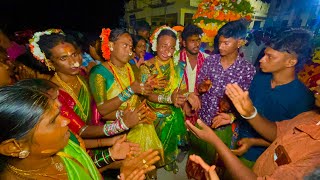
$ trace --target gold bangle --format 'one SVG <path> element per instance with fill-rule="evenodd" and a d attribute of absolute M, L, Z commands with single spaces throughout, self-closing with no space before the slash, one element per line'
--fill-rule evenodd
<path fill-rule="evenodd" d="M 232 124 L 235 120 L 236 118 L 233 113 L 228 113 L 231 117 L 230 124 Z"/>

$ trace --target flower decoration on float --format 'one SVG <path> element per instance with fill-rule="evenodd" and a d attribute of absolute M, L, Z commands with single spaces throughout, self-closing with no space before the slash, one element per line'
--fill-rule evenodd
<path fill-rule="evenodd" d="M 107 28 L 103 28 L 100 36 L 101 40 L 102 40 L 101 43 L 102 56 L 103 56 L 105 60 L 109 61 L 110 59 L 110 54 L 111 54 L 109 46 L 109 38 L 111 31 L 111 29 Z"/>
<path fill-rule="evenodd" d="M 254 13 L 254 8 L 250 4 L 249 0 L 203 0 L 198 4 L 198 9 L 191 19 L 193 19 L 193 23 L 203 29 L 204 33 L 204 36 L 202 36 L 202 42 L 208 43 L 211 47 L 213 44 L 214 38 L 217 34 L 218 30 L 226 23 L 228 22 L 237 20 L 241 18 L 244 18 L 250 21 L 253 13 Z"/>
<path fill-rule="evenodd" d="M 33 36 L 29 41 L 29 45 L 31 53 L 32 53 L 35 58 L 43 63 L 47 66 L 50 71 L 54 69 L 47 58 L 44 53 L 40 48 L 38 44 L 39 41 L 41 36 L 44 35 L 59 34 L 65 35 L 61 29 L 49 29 L 44 31 L 39 32 L 35 32 Z"/>
<path fill-rule="evenodd" d="M 154 30 L 153 34 L 150 37 L 150 42 L 152 45 L 152 50 L 156 52 L 157 50 L 157 40 L 158 36 L 162 30 L 166 29 L 170 30 L 175 33 L 175 34 L 177 38 L 175 48 L 175 52 L 179 51 L 180 47 L 179 42 L 177 31 L 176 31 L 168 26 L 164 25 L 162 26 L 161 26 Z"/>

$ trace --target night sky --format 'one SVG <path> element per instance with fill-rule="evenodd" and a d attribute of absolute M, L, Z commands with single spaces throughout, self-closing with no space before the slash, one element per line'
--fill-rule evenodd
<path fill-rule="evenodd" d="M 124 15 L 124 0 L 89 0 L 83 3 L 79 0 L 64 0 L 44 1 L 2 0 L 0 8 L 0 22 L 1 28 L 5 27 L 8 31 L 12 31 L 28 29 L 35 29 L 58 28 L 76 30 L 89 32 L 100 31 L 102 27 L 108 27 L 113 28 L 119 26 L 119 17 Z"/>

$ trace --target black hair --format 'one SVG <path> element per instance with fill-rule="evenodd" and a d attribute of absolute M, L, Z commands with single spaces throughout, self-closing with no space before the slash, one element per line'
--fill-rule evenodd
<path fill-rule="evenodd" d="M 217 38 L 219 38 L 222 36 L 224 36 L 226 38 L 244 39 L 245 39 L 247 33 L 247 29 L 248 21 L 247 21 L 244 19 L 240 19 L 238 20 L 229 22 L 222 26 L 218 31 Z"/>
<path fill-rule="evenodd" d="M 124 29 L 118 28 L 114 29 L 113 29 L 110 34 L 109 39 L 110 42 L 114 42 L 117 41 L 120 36 L 124 34 L 129 34 L 130 36 L 130 33 Z"/>
<path fill-rule="evenodd" d="M 26 66 L 32 69 L 36 70 L 42 74 L 54 75 L 52 74 L 54 73 L 53 71 L 49 71 L 48 67 L 43 63 L 35 58 L 30 51 L 29 47 L 27 47 L 25 53 L 21 55 L 16 58 L 16 61 L 21 63 Z"/>
<path fill-rule="evenodd" d="M 136 48 L 137 45 L 140 40 L 142 40 L 147 43 L 147 42 L 142 36 L 138 35 L 131 34 L 131 35 L 133 42 L 133 48 Z"/>
<path fill-rule="evenodd" d="M 6 86 L 0 87 L 0 125 L 1 129 L 0 134 L 0 142 L 14 138 L 18 140 L 26 136 L 38 123 L 43 114 L 49 109 L 51 96 L 46 93 L 49 89 L 54 87 L 50 81 L 42 79 L 28 79 L 20 81 L 14 85 L 10 86 Z M 8 157 L 0 155 L 0 171 L 3 171 L 6 162 Z"/>
<path fill-rule="evenodd" d="M 159 42 L 160 37 L 165 36 L 166 35 L 171 37 L 175 39 L 175 42 L 177 40 L 177 36 L 172 30 L 166 29 L 162 29 L 157 38 L 157 42 Z"/>
<path fill-rule="evenodd" d="M 311 57 L 313 46 L 312 42 L 313 36 L 310 32 L 304 29 L 290 29 L 280 32 L 278 32 L 270 41 L 267 45 L 268 46 L 277 51 L 283 52 L 287 52 L 291 54 L 296 55 L 298 61 L 295 67 L 298 72 L 303 66 Z"/>
<path fill-rule="evenodd" d="M 75 37 L 73 37 L 69 35 L 65 35 L 58 33 L 54 33 L 47 35 L 47 34 L 40 36 L 40 41 L 39 39 L 38 44 L 40 48 L 44 53 L 46 57 L 46 58 L 50 59 L 52 55 L 51 51 L 50 50 L 61 43 L 69 43 L 73 45 L 77 50 L 80 50 L 74 38 Z"/>
<path fill-rule="evenodd" d="M 144 20 L 140 21 L 137 21 L 134 27 L 134 28 L 136 32 L 141 31 L 145 31 L 143 30 L 150 31 L 151 29 L 151 25 L 150 27 L 149 23 Z"/>
<path fill-rule="evenodd" d="M 185 41 L 186 41 L 188 37 L 195 35 L 201 35 L 203 32 L 203 30 L 199 27 L 195 25 L 191 24 L 189 24 L 185 27 L 184 28 L 184 29 L 181 34 L 182 39 Z"/>

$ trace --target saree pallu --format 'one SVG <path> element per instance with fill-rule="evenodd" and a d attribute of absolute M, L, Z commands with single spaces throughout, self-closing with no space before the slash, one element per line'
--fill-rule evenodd
<path fill-rule="evenodd" d="M 93 94 L 95 100 L 98 104 L 102 103 L 106 100 L 116 97 L 124 90 L 120 88 L 122 87 L 126 88 L 126 87 L 130 86 L 130 78 L 132 82 L 136 79 L 135 78 L 131 67 L 127 62 L 126 66 L 128 70 L 129 77 L 123 77 L 118 81 L 112 73 L 105 66 L 101 65 L 97 65 L 92 68 L 90 76 L 90 87 Z M 144 151 L 151 149 L 155 149 L 158 150 L 162 158 L 163 159 L 163 148 L 161 143 L 158 137 L 152 124 L 139 124 L 134 127 L 130 129 L 128 133 L 127 140 L 134 143 L 140 144 L 141 149 Z M 132 95 L 128 101 L 122 103 L 118 109 L 121 110 L 125 110 L 128 106 L 131 108 L 136 108 L 141 103 L 137 95 Z M 163 165 L 163 161 L 161 159 L 158 164 L 159 166 Z"/>
<path fill-rule="evenodd" d="M 147 103 L 150 107 L 156 114 L 157 118 L 154 122 L 155 129 L 157 134 L 159 138 L 162 143 L 164 150 L 164 156 L 165 164 L 164 168 L 168 171 L 174 171 L 178 170 L 176 162 L 177 155 L 180 153 L 179 147 L 188 144 L 187 131 L 184 122 L 184 115 L 181 108 L 177 108 L 172 104 L 164 104 L 147 101 Z M 157 94 L 168 95 L 173 93 L 176 88 L 185 89 L 186 87 L 185 83 L 183 79 L 183 74 L 185 63 L 181 62 L 174 66 L 174 76 L 172 77 L 172 74 L 169 63 L 166 65 L 160 66 L 163 76 L 167 77 L 167 80 L 170 81 L 170 78 L 174 78 L 167 86 L 162 89 L 155 89 L 153 93 Z M 145 82 L 149 76 L 156 74 L 160 74 L 153 64 L 149 60 L 146 64 L 141 66 L 141 78 L 142 82 Z"/>
<path fill-rule="evenodd" d="M 75 143 L 73 141 L 69 140 L 68 145 L 64 148 L 62 152 L 58 152 L 57 155 L 61 157 L 61 158 L 64 163 L 68 177 L 69 180 L 100 180 L 103 178 L 102 177 L 98 170 L 95 166 L 91 159 L 86 152 Z"/>

